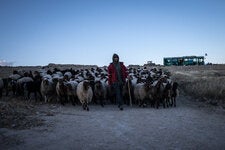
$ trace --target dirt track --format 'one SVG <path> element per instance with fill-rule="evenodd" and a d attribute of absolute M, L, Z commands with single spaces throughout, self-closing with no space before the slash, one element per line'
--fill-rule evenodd
<path fill-rule="evenodd" d="M 178 107 L 174 108 L 160 109 L 132 107 L 132 108 L 126 106 L 124 111 L 119 111 L 117 107 L 113 105 L 108 105 L 104 108 L 91 104 L 89 112 L 83 111 L 80 106 L 73 106 L 69 104 L 65 106 L 61 106 L 57 104 L 46 104 L 38 106 L 38 110 L 36 113 L 38 117 L 45 120 L 44 125 L 26 130 L 17 130 L 1 128 L 0 127 L 1 139 L 0 145 L 1 149 L 21 149 L 25 150 L 46 149 L 50 150 L 53 149 L 204 149 L 225 149 L 225 113 L 224 109 L 212 106 L 209 106 L 202 103 L 187 100 L 187 97 L 180 97 L 180 102 L 178 102 Z"/>

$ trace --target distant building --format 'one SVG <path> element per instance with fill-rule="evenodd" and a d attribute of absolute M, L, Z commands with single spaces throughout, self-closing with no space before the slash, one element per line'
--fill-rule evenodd
<path fill-rule="evenodd" d="M 147 61 L 147 64 L 144 64 L 144 66 L 155 66 L 156 64 L 151 61 Z"/>
<path fill-rule="evenodd" d="M 173 66 L 171 65 L 180 66 L 196 65 L 202 65 L 206 64 L 204 62 L 204 56 L 184 56 L 182 57 L 167 57 L 163 59 L 163 64 L 166 66 Z"/>

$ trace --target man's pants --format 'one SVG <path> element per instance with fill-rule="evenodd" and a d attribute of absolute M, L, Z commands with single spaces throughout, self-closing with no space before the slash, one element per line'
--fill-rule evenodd
<path fill-rule="evenodd" d="M 116 97 L 116 101 L 119 106 L 119 107 L 123 105 L 123 98 L 122 94 L 123 86 L 121 83 L 113 83 L 112 85 L 112 89 L 114 92 Z"/>

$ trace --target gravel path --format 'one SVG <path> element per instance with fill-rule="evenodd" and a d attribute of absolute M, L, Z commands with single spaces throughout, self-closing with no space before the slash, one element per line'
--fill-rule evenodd
<path fill-rule="evenodd" d="M 75 106 L 69 105 L 63 106 L 50 104 L 40 105 L 40 111 L 36 113 L 40 118 L 45 120 L 44 125 L 26 130 L 16 130 L 1 128 L 0 131 L 1 136 L 4 141 L 0 142 L 0 149 L 31 150 L 36 150 L 40 149 L 45 150 L 66 149 L 70 150 L 77 149 L 94 149 L 98 150 L 111 149 L 180 149 L 200 149 L 205 150 L 210 149 L 214 150 L 219 149 L 225 149 L 225 111 L 218 107 L 208 106 L 197 102 L 193 102 L 184 97 L 178 103 L 178 107 L 174 108 L 158 109 L 133 107 L 131 108 L 126 106 L 124 111 L 120 111 L 115 105 L 106 105 L 103 109 L 99 106 L 93 105 L 90 106 L 90 112 L 83 111 L 80 106 Z"/>

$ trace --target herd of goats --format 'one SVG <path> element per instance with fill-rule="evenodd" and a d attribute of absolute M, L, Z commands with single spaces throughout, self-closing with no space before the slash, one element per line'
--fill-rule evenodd
<path fill-rule="evenodd" d="M 83 69 L 66 69 L 62 70 L 55 68 L 51 70 L 51 69 L 42 68 L 35 71 L 20 71 L 14 70 L 12 74 L 7 78 L 0 78 L 0 97 L 1 99 L 3 91 L 7 97 L 11 92 L 14 96 L 20 96 L 30 101 L 33 97 L 37 102 L 39 98 L 40 101 L 61 103 L 63 105 L 70 102 L 74 105 L 81 105 L 84 110 L 89 110 L 89 103 L 98 104 L 103 107 L 107 104 L 116 104 L 114 92 L 108 84 L 108 76 L 107 67 L 95 67 L 97 68 Z M 176 107 L 176 99 L 178 92 L 178 83 L 171 80 L 169 72 L 165 72 L 155 67 L 150 69 L 145 68 L 128 68 L 129 79 L 124 83 L 122 92 L 124 104 L 131 105 L 138 105 L 145 108 L 148 104 L 152 107 L 159 108 L 160 106 L 167 107 Z M 31 98 L 31 94 L 34 96 Z"/>

